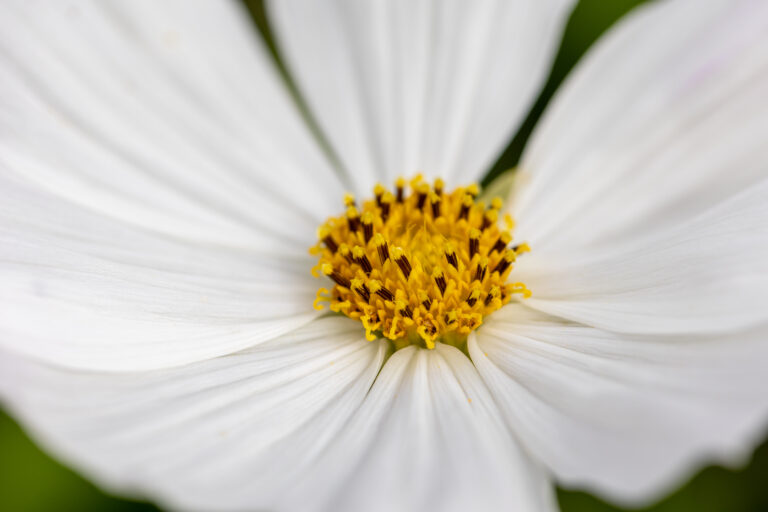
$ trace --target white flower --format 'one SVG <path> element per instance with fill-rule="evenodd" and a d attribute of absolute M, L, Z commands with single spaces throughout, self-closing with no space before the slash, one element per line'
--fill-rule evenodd
<path fill-rule="evenodd" d="M 428 350 L 410 346 L 392 353 L 386 340 L 366 342 L 361 323 L 341 316 L 320 316 L 311 306 L 319 283 L 309 273 L 316 226 L 337 213 L 344 189 L 367 195 L 375 183 L 420 170 L 458 185 L 479 178 L 517 126 L 542 81 L 570 2 L 280 1 L 269 5 L 279 45 L 340 165 L 331 165 L 305 125 L 243 13 L 230 3 L 206 1 L 4 1 L 0 33 L 0 397 L 43 445 L 110 490 L 137 493 L 170 507 L 195 509 L 364 510 L 544 510 L 556 508 L 551 481 L 588 488 L 625 503 L 660 495 L 705 461 L 737 462 L 755 446 L 768 413 L 768 142 L 768 3 L 748 0 L 668 0 L 637 11 L 598 44 L 559 92 L 526 150 L 511 205 L 519 226 L 515 235 L 535 248 L 513 271 L 534 293 L 533 298 L 504 306 L 468 337 L 468 356 L 447 344 Z"/>

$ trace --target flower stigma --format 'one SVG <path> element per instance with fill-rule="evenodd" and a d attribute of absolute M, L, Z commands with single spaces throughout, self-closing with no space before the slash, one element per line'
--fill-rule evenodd
<path fill-rule="evenodd" d="M 482 324 L 483 318 L 510 301 L 514 294 L 527 298 L 532 294 L 522 282 L 506 282 L 517 257 L 530 250 L 526 243 L 510 246 L 514 222 L 508 214 L 503 217 L 504 229 L 499 228 L 501 198 L 495 198 L 487 205 L 478 199 L 479 187 L 475 184 L 445 192 L 443 180 L 437 178 L 431 186 L 418 175 L 407 184 L 404 178 L 398 179 L 393 192 L 380 184 L 374 187 L 374 197 L 359 205 L 351 194 L 345 195 L 345 214 L 328 219 L 318 230 L 318 243 L 309 251 L 320 259 L 312 271 L 316 277 L 325 276 L 333 283 L 332 289 L 320 288 L 313 305 L 320 310 L 327 301 L 331 310 L 362 322 L 368 341 L 383 337 L 393 341 L 396 350 L 414 343 L 432 349 L 437 341 L 463 348 L 470 332 Z"/>

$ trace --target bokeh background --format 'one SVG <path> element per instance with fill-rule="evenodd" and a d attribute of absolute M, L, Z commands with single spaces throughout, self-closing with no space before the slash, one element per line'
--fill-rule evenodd
<path fill-rule="evenodd" d="M 0 410 L 0 511 L 76 510 L 81 511 L 157 511 L 152 505 L 106 495 L 90 483 L 40 450 L 14 421 Z M 755 451 L 750 465 L 735 472 L 714 466 L 703 470 L 679 490 L 653 506 L 641 510 L 649 512 L 768 512 L 768 441 Z M 624 15 L 649 0 L 581 0 L 573 11 L 565 30 L 559 51 L 546 84 L 522 127 L 486 177 L 485 184 L 502 173 L 514 167 L 537 120 L 563 79 L 594 41 Z M 615 512 L 625 510 L 610 505 L 584 492 L 558 489 L 558 497 L 562 512 Z M 243 0 L 253 17 L 258 32 L 265 40 L 279 63 L 279 59 L 261 0 Z"/>

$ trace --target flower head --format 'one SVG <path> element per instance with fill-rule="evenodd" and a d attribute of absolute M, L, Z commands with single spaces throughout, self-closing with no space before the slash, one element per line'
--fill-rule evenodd
<path fill-rule="evenodd" d="M 657 497 L 705 460 L 732 462 L 749 453 L 765 424 L 768 303 L 768 104 L 765 100 L 768 35 L 768 3 L 745 0 L 667 0 L 636 11 L 592 50 L 552 102 L 523 155 L 513 188 L 500 202 L 465 184 L 477 181 L 519 124 L 544 77 L 570 2 L 529 0 L 478 2 L 278 0 L 267 5 L 280 52 L 331 152 L 319 144 L 246 17 L 234 3 L 198 1 L 7 1 L 0 11 L 0 398 L 46 447 L 105 487 L 185 509 L 368 510 L 547 510 L 553 507 L 552 481 L 584 487 L 625 503 Z M 410 184 L 396 176 L 425 173 Z"/>
<path fill-rule="evenodd" d="M 362 322 L 369 340 L 382 336 L 395 342 L 397 349 L 415 343 L 433 350 L 436 340 L 463 348 L 469 333 L 482 325 L 483 318 L 510 301 L 513 294 L 529 297 L 531 293 L 523 283 L 507 282 L 517 256 L 528 249 L 527 244 L 507 247 L 512 237 L 509 229 L 499 229 L 498 219 L 503 200 L 495 197 L 487 207 L 482 201 L 476 201 L 479 189 L 476 184 L 446 192 L 442 180 L 437 180 L 432 187 L 418 176 L 411 181 L 411 194 L 406 197 L 404 180 L 398 180 L 395 195 L 379 184 L 374 190 L 374 198 L 363 203 L 359 212 L 352 197 L 348 195 L 346 215 L 329 219 L 318 231 L 319 244 L 311 251 L 319 256 L 319 269 L 335 283 L 331 291 L 321 287 L 315 304 L 328 301 L 332 310 Z M 508 216 L 507 223 L 511 229 L 513 221 Z"/>

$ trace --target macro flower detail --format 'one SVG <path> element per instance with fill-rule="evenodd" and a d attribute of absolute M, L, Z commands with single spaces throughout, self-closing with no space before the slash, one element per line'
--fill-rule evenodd
<path fill-rule="evenodd" d="M 461 348 L 465 346 L 468 334 L 482 324 L 483 318 L 510 301 L 513 293 L 528 298 L 532 294 L 521 282 L 507 282 L 518 254 L 531 250 L 525 243 L 510 247 L 512 220 L 507 214 L 505 231 L 498 228 L 502 198 L 493 198 L 488 206 L 476 199 L 480 189 L 476 184 L 445 192 L 443 180 L 438 179 L 432 187 L 418 176 L 410 182 L 411 194 L 406 196 L 405 179 L 398 179 L 394 195 L 382 185 L 375 186 L 374 199 L 366 201 L 359 212 L 352 195 L 345 197 L 347 210 L 343 217 L 329 219 L 319 230 L 320 244 L 311 250 L 320 256 L 319 269 L 336 284 L 331 291 L 321 287 L 315 303 L 330 302 L 331 310 L 361 321 L 370 342 L 381 336 L 394 341 L 396 349 L 415 343 L 433 350 L 436 340 Z"/>
<path fill-rule="evenodd" d="M 42 447 L 105 490 L 184 510 L 514 510 L 538 512 L 557 509 L 554 485 L 588 490 L 618 503 L 645 504 L 671 490 L 705 463 L 740 464 L 764 434 L 768 412 L 768 143 L 768 3 L 750 0 L 659 0 L 632 12 L 601 38 L 557 91 L 527 143 L 514 175 L 483 189 L 477 185 L 520 126 L 544 82 L 573 2 L 565 0 L 430 1 L 276 0 L 265 4 L 275 45 L 295 89 L 288 85 L 241 3 L 200 0 L 6 0 L 0 6 L 0 401 Z"/>

